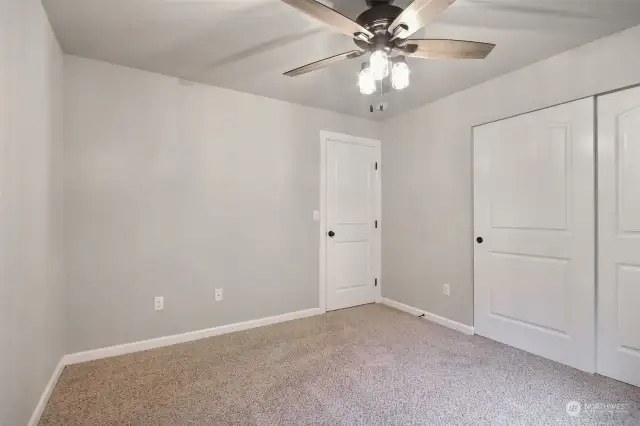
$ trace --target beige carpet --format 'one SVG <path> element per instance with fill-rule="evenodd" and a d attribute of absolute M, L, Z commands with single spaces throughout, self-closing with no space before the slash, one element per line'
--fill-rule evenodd
<path fill-rule="evenodd" d="M 368 305 L 301 320 L 68 367 L 64 371 L 41 420 L 42 425 L 221 425 L 241 424 L 270 425 L 357 425 L 541 424 L 585 424 L 640 425 L 640 389 L 603 377 L 589 375 L 478 336 L 467 336 L 384 306 Z M 582 412 L 575 418 L 566 413 L 566 403 L 573 400 L 582 402 Z"/>

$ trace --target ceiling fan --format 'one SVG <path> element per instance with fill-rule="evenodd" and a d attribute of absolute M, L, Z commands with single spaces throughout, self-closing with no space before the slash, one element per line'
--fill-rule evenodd
<path fill-rule="evenodd" d="M 375 94 L 377 84 L 390 78 L 392 88 L 399 90 L 408 87 L 410 71 L 404 56 L 429 59 L 485 59 L 496 45 L 493 44 L 459 40 L 433 39 L 407 39 L 413 34 L 453 4 L 457 0 L 415 0 L 404 10 L 392 4 L 394 0 L 365 0 L 369 8 L 353 21 L 335 10 L 315 0 L 282 0 L 283 2 L 339 31 L 352 38 L 358 49 L 332 56 L 286 72 L 284 75 L 294 77 L 324 68 L 342 60 L 357 58 L 370 53 L 369 60 L 363 63 L 358 79 L 360 92 L 364 94 Z M 380 84 L 381 88 L 389 85 Z"/>

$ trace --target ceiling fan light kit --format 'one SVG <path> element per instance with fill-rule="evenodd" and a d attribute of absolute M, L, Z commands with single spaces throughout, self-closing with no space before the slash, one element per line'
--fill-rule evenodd
<path fill-rule="evenodd" d="M 390 78 L 392 87 L 398 91 L 409 87 L 410 71 L 404 56 L 427 59 L 485 59 L 496 45 L 492 44 L 459 40 L 423 39 L 407 39 L 413 34 L 453 4 L 457 0 L 415 0 L 404 10 L 392 4 L 394 0 L 366 0 L 369 7 L 354 21 L 316 0 L 281 0 L 299 11 L 319 21 L 352 38 L 358 49 L 340 54 L 288 71 L 285 75 L 292 77 L 318 70 L 343 60 L 357 58 L 370 53 L 369 60 L 363 64 L 358 76 L 358 85 L 361 93 L 367 95 L 375 93 L 378 82 L 382 88 L 384 80 Z"/>
<path fill-rule="evenodd" d="M 393 58 L 386 58 L 383 65 L 377 64 L 378 67 L 384 67 L 388 70 L 386 72 L 380 71 L 377 74 L 374 70 L 375 66 L 371 65 L 372 61 L 362 63 L 361 71 L 358 75 L 358 84 L 361 94 L 368 95 L 375 94 L 378 90 L 379 85 L 381 94 L 388 92 L 389 83 L 392 88 L 396 90 L 403 90 L 409 86 L 410 78 L 410 71 L 404 56 L 398 56 Z M 387 90 L 384 90 L 386 86 Z"/>

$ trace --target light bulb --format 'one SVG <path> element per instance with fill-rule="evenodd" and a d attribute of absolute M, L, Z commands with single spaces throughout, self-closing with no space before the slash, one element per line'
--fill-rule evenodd
<path fill-rule="evenodd" d="M 389 75 L 389 58 L 387 53 L 383 50 L 376 50 L 371 54 L 370 61 L 370 65 L 373 75 L 376 80 L 381 80 L 385 78 Z"/>
<path fill-rule="evenodd" d="M 362 68 L 359 74 L 358 82 L 359 88 L 361 93 L 367 95 L 373 94 L 376 90 L 376 83 L 372 71 L 370 67 L 367 63 L 363 63 Z"/>
<path fill-rule="evenodd" d="M 401 90 L 409 86 L 410 76 L 410 71 L 408 66 L 403 57 L 399 57 L 393 66 L 391 73 L 392 87 L 397 90 Z"/>

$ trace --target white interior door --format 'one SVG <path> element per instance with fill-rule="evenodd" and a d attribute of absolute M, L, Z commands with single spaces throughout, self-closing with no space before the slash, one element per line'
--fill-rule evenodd
<path fill-rule="evenodd" d="M 598 98 L 598 206 L 599 210 L 598 279 L 598 372 L 625 382 L 640 386 L 640 87 L 608 95 Z"/>
<path fill-rule="evenodd" d="M 326 146 L 326 233 L 324 237 L 326 242 L 327 266 L 326 305 L 327 311 L 375 302 L 380 289 L 379 270 L 380 251 L 379 236 L 380 227 L 379 218 L 380 183 L 380 142 L 343 135 L 330 134 L 324 141 Z"/>
<path fill-rule="evenodd" d="M 594 198 L 594 99 L 585 99 L 475 128 L 474 133 L 474 219 L 475 237 L 484 239 L 482 243 L 475 242 L 474 307 L 475 333 L 592 373 L 595 369 Z"/>

